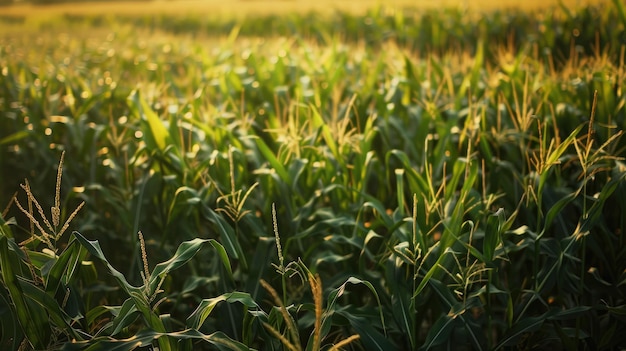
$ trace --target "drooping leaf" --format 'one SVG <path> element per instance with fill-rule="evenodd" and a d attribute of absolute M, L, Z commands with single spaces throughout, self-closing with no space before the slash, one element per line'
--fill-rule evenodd
<path fill-rule="evenodd" d="M 78 232 L 74 232 L 73 234 L 83 247 L 85 247 L 91 255 L 97 258 L 104 263 L 108 270 L 111 275 L 117 280 L 121 287 L 126 293 L 130 295 L 134 293 L 137 294 L 141 294 L 140 289 L 129 284 L 124 275 L 113 267 L 108 261 L 103 251 L 102 250 L 98 241 L 91 241 L 87 239 L 81 234 Z"/>
<path fill-rule="evenodd" d="M 250 309 L 256 310 L 260 310 L 260 308 L 254 300 L 248 293 L 238 292 L 234 292 L 230 293 L 227 293 L 211 299 L 203 299 L 195 310 L 187 319 L 186 324 L 188 328 L 199 329 L 218 303 L 223 302 L 232 303 L 237 302 L 241 303 Z"/>
<path fill-rule="evenodd" d="M 243 252 L 243 250 L 234 230 L 224 219 L 214 211 L 207 207 L 203 207 L 203 212 L 206 218 L 216 225 L 219 230 L 219 234 L 223 245 L 221 249 L 217 249 L 223 261 L 229 256 L 240 261 L 244 267 L 247 267 L 247 260 Z M 232 271 L 229 266 L 227 269 L 232 277 Z"/>
<path fill-rule="evenodd" d="M 378 294 L 376 290 L 373 285 L 369 282 L 355 277 L 349 277 L 339 288 L 332 290 L 328 297 L 328 305 L 327 309 L 332 311 L 336 303 L 338 298 L 342 296 L 345 291 L 347 284 L 363 284 L 369 289 L 376 299 L 380 316 L 380 320 L 384 331 L 385 329 L 385 323 L 382 308 L 381 302 Z"/>
<path fill-rule="evenodd" d="M 351 326 L 356 330 L 360 337 L 360 342 L 366 350 L 389 351 L 395 351 L 399 349 L 389 341 L 384 335 L 374 328 L 371 322 L 366 318 L 354 314 L 349 311 L 337 310 L 335 313 L 347 319 Z"/>
<path fill-rule="evenodd" d="M 175 253 L 170 259 L 155 266 L 155 267 L 151 274 L 150 287 L 151 291 L 155 291 L 160 281 L 160 277 L 182 266 L 192 259 L 201 248 L 206 244 L 211 244 L 216 250 L 229 275 L 232 276 L 232 270 L 227 256 L 222 245 L 213 239 L 203 239 L 197 238 L 192 240 L 181 243 Z"/>
<path fill-rule="evenodd" d="M 64 351 L 129 351 L 136 350 L 140 347 L 145 347 L 152 346 L 154 341 L 164 337 L 168 337 L 177 340 L 197 340 L 207 342 L 221 349 L 244 351 L 252 350 L 243 344 L 232 339 L 222 332 L 217 332 L 207 335 L 193 329 L 182 330 L 184 331 L 166 333 L 158 332 L 151 330 L 143 330 L 129 338 L 125 339 L 116 339 L 108 337 L 100 337 L 87 341 L 66 343 L 61 350 Z"/>
<path fill-rule="evenodd" d="M 282 162 L 280 162 L 274 153 L 260 137 L 255 137 L 254 140 L 258 148 L 261 153 L 272 168 L 278 175 L 282 181 L 291 186 L 292 180 L 287 170 L 284 166 Z"/>
<path fill-rule="evenodd" d="M 112 326 L 112 330 L 109 335 L 114 336 L 121 332 L 125 328 L 131 325 L 136 319 L 140 313 L 136 307 L 133 300 L 129 298 L 130 299 L 125 300 L 121 307 L 117 310 L 117 314 L 113 320 Z"/>

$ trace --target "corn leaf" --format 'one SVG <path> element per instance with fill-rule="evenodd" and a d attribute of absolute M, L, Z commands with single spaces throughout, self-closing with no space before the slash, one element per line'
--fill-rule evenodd
<path fill-rule="evenodd" d="M 0 236 L 0 268 L 4 284 L 9 293 L 12 302 L 15 307 L 15 313 L 25 335 L 33 347 L 37 349 L 44 349 L 47 345 L 47 339 L 49 332 L 49 321 L 44 311 L 39 308 L 29 299 L 24 296 L 24 292 L 15 272 L 19 270 L 19 260 L 15 255 L 11 255 L 8 248 L 8 238 L 5 236 Z"/>
<path fill-rule="evenodd" d="M 221 302 L 233 303 L 237 302 L 241 303 L 249 309 L 260 310 L 260 307 L 248 293 L 238 292 L 234 292 L 230 293 L 227 293 L 211 299 L 203 299 L 193 313 L 187 318 L 186 323 L 187 327 L 194 329 L 200 329 L 205 320 L 211 313 L 217 304 Z"/>

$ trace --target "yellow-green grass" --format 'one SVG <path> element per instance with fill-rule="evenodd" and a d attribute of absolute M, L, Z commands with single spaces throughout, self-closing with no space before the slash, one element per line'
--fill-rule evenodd
<path fill-rule="evenodd" d="M 81 15 L 95 15 L 99 14 L 116 15 L 143 14 L 173 14 L 180 15 L 205 13 L 209 15 L 221 14 L 238 16 L 245 15 L 290 13 L 297 12 L 303 13 L 310 12 L 327 13 L 337 11 L 342 11 L 360 14 L 373 7 L 382 5 L 386 7 L 400 9 L 408 7 L 415 7 L 427 9 L 448 8 L 465 8 L 475 11 L 486 11 L 506 9 L 514 9 L 531 10 L 559 6 L 560 0 L 507 0 L 503 1 L 491 0 L 476 1 L 464 0 L 392 0 L 388 1 L 372 0 L 342 0 L 338 1 L 328 0 L 313 1 L 309 0 L 232 0 L 228 1 L 212 0 L 180 0 L 178 1 L 111 1 L 79 3 L 69 3 L 41 6 L 26 4 L 13 5 L 2 8 L 2 13 L 9 16 L 46 17 L 66 14 Z M 563 0 L 562 3 L 571 8 L 577 8 L 591 4 L 599 4 L 608 2 L 604 0 Z"/>
<path fill-rule="evenodd" d="M 37 5 L 26 2 L 8 6 L 0 6 L 0 36 L 11 37 L 19 33 L 38 33 L 45 32 L 49 26 L 64 26 L 68 18 L 84 16 L 93 19 L 101 18 L 110 23 L 121 17 L 143 17 L 156 16 L 183 19 L 187 18 L 205 23 L 220 22 L 233 19 L 243 23 L 246 19 L 277 15 L 301 15 L 325 17 L 338 13 L 348 14 L 352 16 L 370 16 L 372 10 L 380 8 L 388 15 L 394 16 L 408 9 L 417 9 L 427 11 L 436 11 L 450 9 L 461 9 L 474 19 L 479 20 L 483 14 L 498 11 L 508 12 L 519 11 L 529 12 L 542 10 L 562 12 L 560 6 L 575 10 L 591 5 L 605 4 L 610 7 L 610 0 L 480 0 L 476 1 L 464 0 L 391 0 L 387 1 L 373 0 L 233 0 L 226 1 L 214 0 L 195 0 L 113 1 L 97 1 L 71 2 L 46 5 Z M 78 31 L 73 34 L 87 34 L 94 35 L 98 29 L 92 26 L 87 32 Z M 202 35 L 207 33 L 194 33 Z"/>

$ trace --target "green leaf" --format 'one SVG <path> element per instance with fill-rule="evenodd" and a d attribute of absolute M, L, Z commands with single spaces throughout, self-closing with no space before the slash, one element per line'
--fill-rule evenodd
<path fill-rule="evenodd" d="M 4 236 L 9 238 L 13 238 L 14 236 L 11 229 L 10 228 L 9 224 L 4 218 L 1 212 L 0 214 L 0 236 Z"/>
<path fill-rule="evenodd" d="M 455 320 L 450 315 L 446 314 L 447 315 L 441 315 L 430 328 L 425 341 L 421 348 L 418 350 L 429 350 L 438 345 L 442 344 L 448 340 L 453 329 Z"/>
<path fill-rule="evenodd" d="M 482 350 L 486 344 L 485 339 L 480 329 L 472 320 L 467 318 L 464 312 L 472 307 L 472 301 L 476 301 L 476 299 L 469 299 L 462 302 L 457 300 L 450 290 L 450 288 L 440 281 L 432 278 L 429 282 L 445 306 L 449 309 L 448 316 L 460 319 L 463 324 L 471 342 L 474 350 Z"/>
<path fill-rule="evenodd" d="M 391 156 L 396 157 L 402 164 L 403 168 L 406 172 L 407 178 L 411 187 L 410 187 L 413 192 L 422 193 L 432 193 L 434 195 L 435 190 L 431 188 L 431 187 L 427 179 L 424 178 L 415 168 L 408 155 L 404 152 L 400 150 L 392 149 L 385 155 L 386 163 L 388 166 Z"/>
<path fill-rule="evenodd" d="M 349 277 L 339 288 L 332 290 L 328 297 L 328 304 L 327 309 L 332 311 L 333 310 L 338 298 L 342 296 L 346 288 L 347 284 L 351 284 L 355 285 L 358 284 L 362 284 L 366 286 L 372 293 L 376 299 L 378 304 L 378 308 L 380 315 L 381 324 L 384 331 L 386 331 L 385 324 L 382 307 L 379 296 L 376 290 L 373 285 L 369 282 L 355 277 Z"/>
<path fill-rule="evenodd" d="M 17 143 L 23 139 L 27 138 L 29 136 L 29 132 L 25 130 L 21 130 L 23 131 L 19 131 L 0 139 L 0 146 L 4 145 L 13 144 Z"/>
<path fill-rule="evenodd" d="M 132 299 L 136 308 L 141 312 L 147 325 L 154 330 L 158 332 L 167 332 L 162 322 L 156 314 L 152 311 L 145 292 L 141 288 L 130 285 L 123 274 L 116 270 L 108 261 L 103 253 L 98 241 L 89 241 L 78 232 L 74 232 L 76 239 L 95 257 L 101 260 L 106 266 L 109 272 L 118 282 L 122 288 Z M 166 338 L 159 340 L 159 345 L 162 351 L 171 351 L 171 346 Z"/>
<path fill-rule="evenodd" d="M 601 332 L 601 337 L 600 341 L 598 345 L 598 349 L 603 349 L 601 350 L 610 349 L 610 347 L 609 346 L 613 340 L 619 323 L 612 323 L 612 325 L 605 330 Z"/>
<path fill-rule="evenodd" d="M 559 144 L 559 146 L 550 153 L 547 157 L 545 163 L 547 166 L 543 173 L 540 175 L 538 189 L 538 194 L 542 194 L 545 185 L 549 174 L 550 174 L 549 170 L 552 165 L 560 163 L 559 159 L 571 145 L 575 142 L 578 135 L 580 131 L 584 125 L 580 124 L 575 130 L 571 132 L 569 136 Z"/>
<path fill-rule="evenodd" d="M 62 308 L 55 298 L 36 286 L 27 282 L 22 281 L 20 284 L 25 297 L 29 303 L 30 306 L 38 306 L 41 308 L 32 309 L 30 318 L 35 319 L 40 318 L 39 323 L 45 323 L 47 329 L 51 325 L 55 326 L 74 339 L 81 340 L 82 338 L 76 329 L 71 326 L 72 320 Z"/>
<path fill-rule="evenodd" d="M 386 277 L 389 282 L 389 286 L 392 297 L 391 302 L 394 307 L 392 312 L 400 327 L 402 332 L 407 336 L 412 349 L 414 349 L 416 344 L 415 336 L 416 324 L 416 311 L 412 299 L 412 286 L 409 288 L 405 278 L 407 271 L 404 265 L 397 264 L 397 259 L 391 258 L 387 260 L 386 269 Z"/>
<path fill-rule="evenodd" d="M 555 218 L 565 207 L 576 199 L 579 193 L 580 192 L 575 192 L 566 195 L 557 201 L 550 209 L 545 217 L 544 228 L 539 235 L 539 237 L 542 237 L 550 227 L 554 221 Z"/>
<path fill-rule="evenodd" d="M 45 278 L 46 280 L 46 292 L 54 296 L 58 291 L 64 277 L 66 274 L 65 283 L 69 283 L 72 278 L 77 271 L 77 267 L 82 261 L 80 253 L 81 252 L 80 247 L 73 238 L 68 245 L 59 256 L 55 260 L 53 265 Z"/>
<path fill-rule="evenodd" d="M 345 169 L 344 159 L 339 150 L 339 148 L 335 140 L 327 123 L 323 119 L 316 108 L 311 105 L 312 113 L 311 115 L 313 127 L 321 129 L 322 135 L 326 144 L 335 158 L 335 159 L 339 164 L 341 169 Z"/>
<path fill-rule="evenodd" d="M 506 220 L 503 207 L 501 208 L 493 214 L 488 217 L 485 232 L 485 236 L 483 242 L 483 254 L 485 259 L 487 264 L 493 261 L 496 247 L 500 243 L 501 239 L 503 225 Z"/>
<path fill-rule="evenodd" d="M 360 342 L 366 350 L 389 351 L 393 351 L 398 350 L 386 337 L 373 327 L 371 321 L 367 318 L 355 315 L 349 311 L 341 309 L 342 310 L 336 310 L 335 313 L 347 319 L 351 326 L 356 330 L 360 337 Z"/>
<path fill-rule="evenodd" d="M 105 256 L 102 250 L 98 241 L 92 241 L 88 240 L 78 232 L 74 232 L 73 234 L 83 247 L 85 247 L 91 255 L 97 258 L 105 264 L 109 272 L 118 282 L 124 291 L 128 294 L 132 296 L 132 294 L 141 294 L 141 289 L 133 286 L 129 284 L 124 275 L 113 267 L 108 261 Z"/>
<path fill-rule="evenodd" d="M 66 351 L 130 351 L 135 350 L 140 347 L 147 347 L 152 346 L 153 342 L 163 337 L 167 337 L 178 340 L 201 340 L 213 345 L 221 349 L 224 348 L 231 350 L 244 351 L 252 350 L 243 344 L 232 339 L 222 332 L 217 332 L 207 335 L 203 334 L 197 330 L 189 329 L 183 331 L 166 333 L 149 330 L 145 330 L 141 331 L 129 338 L 125 339 L 115 339 L 108 337 L 100 337 L 87 341 L 66 343 L 61 350 Z"/>
<path fill-rule="evenodd" d="M 108 316 L 104 317 L 103 316 L 110 313 L 114 316 L 118 314 L 121 307 L 117 306 L 112 307 L 103 305 L 98 305 L 86 312 L 86 322 L 89 327 L 95 325 L 101 321 L 107 320 L 111 319 Z M 101 330 L 109 330 L 108 328 L 114 323 L 108 322 L 103 324 Z"/>
<path fill-rule="evenodd" d="M 254 136 L 253 139 L 262 155 L 263 155 L 272 168 L 277 173 L 281 180 L 290 186 L 292 185 L 292 180 L 282 162 L 279 161 L 272 151 L 267 145 L 260 137 Z"/>
<path fill-rule="evenodd" d="M 549 320 L 569 320 L 578 318 L 588 314 L 586 313 L 594 308 L 590 306 L 576 306 L 574 307 L 563 310 L 559 309 L 546 318 Z"/>
<path fill-rule="evenodd" d="M 230 303 L 238 302 L 241 303 L 250 309 L 261 310 L 257 303 L 254 300 L 248 293 L 238 292 L 233 292 L 231 293 L 227 293 L 211 299 L 203 299 L 195 310 L 187 319 L 186 323 L 187 327 L 194 329 L 199 329 L 218 303 L 224 301 Z"/>
<path fill-rule="evenodd" d="M 432 278 L 437 272 L 442 270 L 442 264 L 447 254 L 452 253 L 452 250 L 444 250 L 444 252 L 438 256 L 436 261 L 428 270 L 413 293 L 413 299 L 417 299 L 423 290 Z M 431 248 L 427 254 L 427 255 L 438 246 L 436 245 Z"/>
<path fill-rule="evenodd" d="M 258 239 L 254 254 L 250 264 L 250 270 L 244 291 L 249 291 L 253 298 L 258 298 L 261 288 L 259 282 L 268 268 L 268 258 L 275 249 L 275 237 L 262 237 Z"/>
<path fill-rule="evenodd" d="M 364 208 L 371 208 L 375 210 L 377 215 L 383 220 L 385 227 L 390 228 L 396 224 L 392 217 L 387 214 L 384 205 L 378 200 L 368 195 L 364 195 L 368 201 L 361 206 Z"/>
<path fill-rule="evenodd" d="M 533 333 L 541 329 L 541 328 L 547 319 L 549 315 L 548 313 L 543 314 L 543 315 L 535 317 L 527 317 L 520 320 L 511 327 L 508 331 L 502 338 L 499 344 L 495 347 L 494 351 L 507 346 L 514 345 L 518 339 L 524 335 L 529 333 Z"/>
<path fill-rule="evenodd" d="M 110 333 L 111 336 L 114 336 L 121 332 L 123 329 L 129 326 L 136 320 L 140 313 L 136 307 L 133 299 L 129 298 L 122 305 L 117 312 L 117 314 L 113 320 L 112 329 Z"/>
<path fill-rule="evenodd" d="M 8 291 L 12 302 L 15 307 L 15 312 L 24 334 L 31 344 L 37 349 L 42 349 L 46 348 L 47 342 L 46 330 L 49 330 L 49 322 L 44 312 L 35 305 L 28 302 L 18 281 L 18 278 L 14 272 L 19 269 L 19 259 L 14 255 L 10 255 L 8 247 L 8 238 L 5 236 L 0 236 L 0 268 L 4 284 Z"/>
<path fill-rule="evenodd" d="M 169 273 L 169 272 L 178 268 L 185 264 L 194 257 L 197 252 L 207 243 L 210 243 L 217 251 L 229 275 L 232 276 L 232 270 L 228 258 L 222 245 L 213 239 L 203 239 L 197 238 L 192 240 L 181 243 L 176 252 L 170 259 L 155 266 L 150 278 L 150 291 L 153 292 L 156 290 L 161 278 L 160 277 Z"/>
<path fill-rule="evenodd" d="M 140 118 L 146 121 L 147 128 L 144 128 L 144 136 L 150 144 L 154 144 L 161 152 L 165 151 L 166 147 L 172 144 L 172 139 L 166 127 L 158 116 L 141 96 L 138 90 L 134 90 L 128 98 L 129 106 L 134 113 Z"/>
<path fill-rule="evenodd" d="M 224 246 L 220 249 L 218 251 L 223 261 L 228 259 L 228 254 L 234 259 L 240 260 L 245 268 L 247 265 L 247 261 L 243 252 L 243 250 L 235 233 L 231 226 L 218 214 L 207 206 L 203 206 L 203 213 L 206 218 L 217 226 L 221 240 Z M 232 277 L 232 271 L 229 266 L 227 269 Z"/>
<path fill-rule="evenodd" d="M 3 284 L 0 284 L 0 320 L 3 320 L 0 324 L 0 349 L 5 350 L 17 350 L 23 339 L 24 335 L 19 325 L 18 317 L 12 307 L 11 300 L 7 290 L 5 289 Z"/>
<path fill-rule="evenodd" d="M 612 0 L 612 2 L 616 9 L 623 26 L 622 29 L 626 27 L 626 5 L 624 5 L 623 1 L 619 0 Z"/>

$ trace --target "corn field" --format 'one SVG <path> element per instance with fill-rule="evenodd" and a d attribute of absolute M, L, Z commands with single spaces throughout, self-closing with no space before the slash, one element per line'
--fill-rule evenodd
<path fill-rule="evenodd" d="M 249 15 L 245 17 L 191 14 L 58 15 L 32 22 L 27 16 L 0 15 L 0 350 L 407 350 L 618 349 L 626 344 L 626 139 L 626 8 L 619 0 L 594 5 L 518 11 L 373 7 L 360 15 L 347 12 Z"/>

